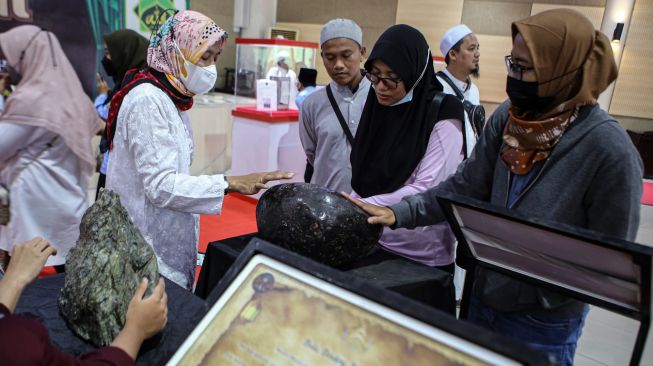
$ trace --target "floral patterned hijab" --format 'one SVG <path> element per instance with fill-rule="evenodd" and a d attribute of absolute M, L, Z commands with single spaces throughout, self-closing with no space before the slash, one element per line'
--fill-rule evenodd
<path fill-rule="evenodd" d="M 521 175 L 528 173 L 536 162 L 546 159 L 555 145 L 573 121 L 575 113 L 582 106 L 596 104 L 598 96 L 617 78 L 617 70 L 609 40 L 603 33 L 595 30 L 591 22 L 577 11 L 566 9 L 555 9 L 540 13 L 512 24 L 513 41 L 517 34 L 521 34 L 530 53 L 538 81 L 551 81 L 539 84 L 538 95 L 542 97 L 553 97 L 551 107 L 546 110 L 532 114 L 519 113 L 511 105 L 509 120 L 505 127 L 503 136 L 504 144 L 501 151 L 502 160 L 513 173 Z"/>
<path fill-rule="evenodd" d="M 184 68 L 184 58 L 191 63 L 196 63 L 207 50 L 217 42 L 222 49 L 227 40 L 228 34 L 208 17 L 198 12 L 190 10 L 185 10 L 177 13 L 167 20 L 152 39 L 148 51 L 147 62 L 150 67 L 165 74 L 167 79 L 177 91 L 188 96 L 194 96 L 192 92 L 188 91 L 180 79 L 182 75 L 186 76 L 188 71 Z"/>

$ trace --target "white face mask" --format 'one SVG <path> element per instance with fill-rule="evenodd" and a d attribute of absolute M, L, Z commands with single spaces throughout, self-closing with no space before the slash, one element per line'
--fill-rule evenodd
<path fill-rule="evenodd" d="M 413 89 L 411 89 L 401 100 L 389 106 L 395 106 L 403 104 L 409 102 L 411 102 L 413 98 Z"/>
<path fill-rule="evenodd" d="M 185 58 L 179 49 L 175 41 L 175 45 L 182 56 L 184 60 L 184 66 L 189 74 L 185 78 L 182 74 L 180 78 L 183 83 L 189 91 L 195 94 L 204 94 L 212 90 L 217 79 L 217 68 L 215 64 L 203 67 L 193 64 L 187 60 Z"/>

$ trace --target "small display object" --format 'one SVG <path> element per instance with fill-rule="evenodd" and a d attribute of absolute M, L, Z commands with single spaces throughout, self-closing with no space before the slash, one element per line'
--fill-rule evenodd
<path fill-rule="evenodd" d="M 549 365 L 549 359 L 544 355 L 404 297 L 368 284 L 354 277 L 322 265 L 259 239 L 253 239 L 215 290 L 217 301 L 168 364 L 175 365 L 390 365 Z"/>
<path fill-rule="evenodd" d="M 257 110 L 276 111 L 277 109 L 277 82 L 273 80 L 263 79 L 259 79 L 257 82 L 257 94 L 256 98 L 257 106 Z"/>
<path fill-rule="evenodd" d="M 234 91 L 236 96 L 256 98 L 256 80 L 261 79 L 266 79 L 270 76 L 284 76 L 289 77 L 291 98 L 296 92 L 295 82 L 300 69 L 304 67 L 315 68 L 316 55 L 318 51 L 318 44 L 314 42 L 307 42 L 282 39 L 260 39 L 236 38 L 236 79 Z M 288 106 L 294 105 L 294 100 L 289 100 Z"/>
<path fill-rule="evenodd" d="M 550 290 L 561 292 L 572 298 L 630 317 L 641 322 L 631 358 L 631 366 L 639 364 L 650 326 L 652 267 L 653 248 L 577 227 L 528 219 L 504 208 L 450 193 L 444 193 L 437 198 L 458 241 L 457 262 L 467 270 L 461 309 L 461 318 L 466 314 L 469 295 L 474 279 L 475 267 L 487 268 Z"/>

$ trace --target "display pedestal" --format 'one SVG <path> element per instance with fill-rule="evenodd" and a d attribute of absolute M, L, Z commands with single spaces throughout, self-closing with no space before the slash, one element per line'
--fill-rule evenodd
<path fill-rule="evenodd" d="M 378 249 L 366 256 L 336 269 L 373 284 L 397 293 L 432 307 L 451 314 L 455 314 L 455 305 L 453 280 L 450 274 L 437 268 L 430 267 L 417 263 L 383 250 Z M 211 293 L 229 270 L 250 241 L 258 233 L 254 233 L 213 242 L 208 245 L 197 285 L 194 293 L 202 298 L 206 298 L 211 305 L 215 299 L 211 299 Z"/>
<path fill-rule="evenodd" d="M 255 172 L 261 172 L 281 170 L 295 173 L 295 177 L 289 181 L 302 182 L 306 161 L 306 157 L 299 138 L 298 123 L 299 112 L 295 110 L 273 111 L 260 111 L 252 106 L 240 106 L 232 110 L 233 121 L 232 144 L 232 163 L 231 175 L 243 175 Z M 270 182 L 269 186 L 279 184 L 279 182 Z M 258 198 L 262 193 L 252 196 Z"/>

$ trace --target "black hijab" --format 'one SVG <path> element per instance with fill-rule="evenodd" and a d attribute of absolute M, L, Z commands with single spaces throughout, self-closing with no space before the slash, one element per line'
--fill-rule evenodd
<path fill-rule="evenodd" d="M 113 77 L 116 84 L 120 85 L 127 71 L 135 68 L 139 70 L 147 66 L 147 54 L 149 41 L 138 33 L 130 29 L 123 29 L 111 33 L 104 36 L 104 41 L 106 42 L 108 50 L 111 56 L 111 62 L 115 70 L 115 75 L 109 75 Z"/>
<path fill-rule="evenodd" d="M 402 80 L 407 93 L 413 88 L 412 101 L 394 106 L 384 106 L 378 103 L 374 89 L 370 89 L 357 131 L 350 158 L 352 169 L 352 186 L 355 192 L 364 197 L 393 192 L 400 188 L 408 179 L 422 159 L 426 151 L 434 125 L 438 120 L 449 119 L 463 120 L 463 106 L 455 97 L 447 96 L 441 104 L 438 116 L 433 115 L 431 108 L 432 100 L 436 93 L 442 90 L 442 86 L 435 77 L 432 58 L 429 47 L 423 35 L 416 29 L 407 25 L 399 24 L 389 28 L 380 36 L 364 66 L 367 72 L 371 71 L 373 61 L 379 59 L 391 68 Z"/>

